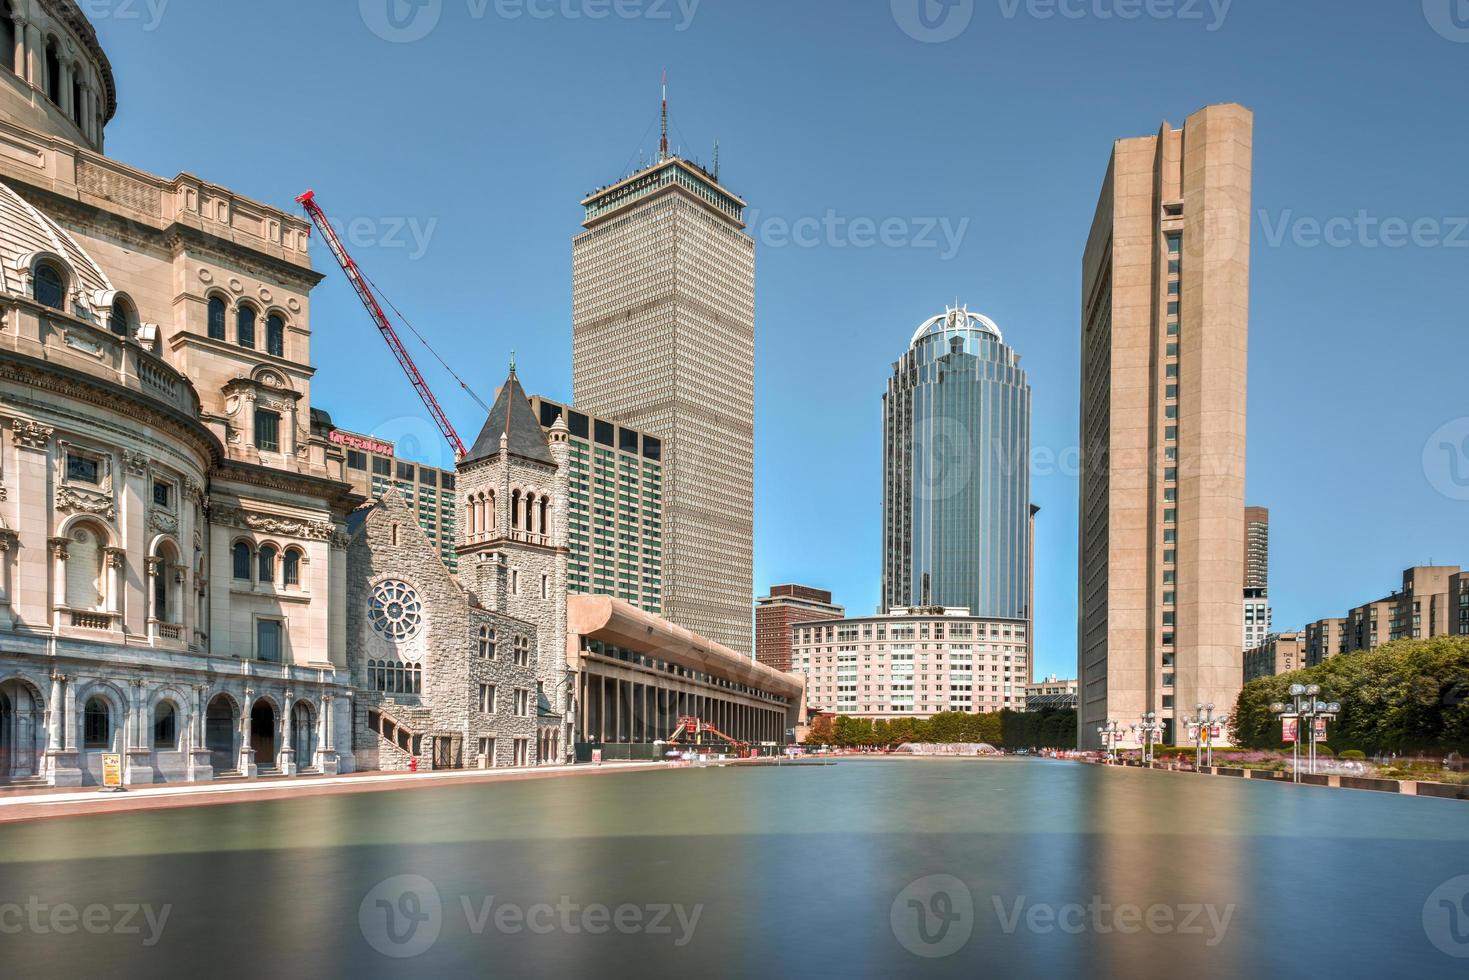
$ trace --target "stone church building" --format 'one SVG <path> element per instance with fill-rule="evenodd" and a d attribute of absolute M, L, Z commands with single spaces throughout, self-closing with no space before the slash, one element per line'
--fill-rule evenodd
<path fill-rule="evenodd" d="M 353 749 L 359 767 L 403 770 L 416 758 L 419 768 L 523 766 L 566 760 L 565 567 L 566 424 L 561 420 L 546 438 L 512 370 L 472 448 L 458 466 L 456 486 L 462 523 L 458 577 L 450 571 L 396 488 L 352 515 L 349 524 L 347 619 L 348 659 L 358 690 Z"/>

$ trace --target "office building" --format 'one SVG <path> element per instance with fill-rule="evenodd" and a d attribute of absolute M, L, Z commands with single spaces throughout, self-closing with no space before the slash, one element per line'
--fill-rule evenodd
<path fill-rule="evenodd" d="M 902 358 L 895 364 L 884 396 L 882 609 L 940 606 L 969 608 L 974 616 L 1030 621 L 1032 512 L 1029 493 L 1031 393 L 1019 356 L 1006 344 L 995 321 L 965 309 L 952 309 L 921 324 Z"/>
<path fill-rule="evenodd" d="M 757 599 L 755 607 L 755 655 L 757 661 L 781 672 L 791 668 L 791 628 L 794 623 L 842 619 L 846 609 L 832 602 L 832 594 L 828 591 L 795 584 L 782 584 L 771 587 L 769 595 Z"/>
<path fill-rule="evenodd" d="M 744 231 L 744 202 L 721 185 L 716 174 L 668 153 L 666 142 L 657 162 L 585 198 L 583 231 L 573 242 L 573 402 L 578 408 L 659 435 L 663 441 L 664 520 L 662 602 L 665 617 L 747 657 L 752 652 L 754 447 L 754 240 Z"/>
<path fill-rule="evenodd" d="M 885 615 L 795 624 L 792 628 L 792 672 L 805 678 L 808 704 L 814 710 L 870 719 L 929 716 L 944 711 L 984 713 L 1005 709 L 1024 710 L 1030 673 L 1029 625 L 1025 620 L 975 617 L 965 608 L 894 609 Z"/>
<path fill-rule="evenodd" d="M 326 413 L 318 411 L 313 414 L 313 426 L 330 445 L 329 460 L 340 466 L 342 478 L 351 485 L 355 492 L 374 500 L 380 500 L 389 487 L 396 488 L 451 571 L 457 569 L 457 513 L 455 472 L 397 457 L 393 442 L 335 427 Z"/>
<path fill-rule="evenodd" d="M 1081 343 L 1082 349 L 1078 673 L 1080 689 L 1079 734 L 1083 747 L 1099 747 L 1098 726 L 1158 711 L 1167 741 L 1178 745 L 1186 734 L 1174 722 L 1199 702 L 1233 705 L 1242 677 L 1246 399 L 1251 199 L 1252 114 L 1239 105 L 1214 105 L 1195 112 L 1179 130 L 1165 123 L 1157 135 L 1115 142 L 1083 258 Z"/>
<path fill-rule="evenodd" d="M 530 399 L 533 413 L 548 434 L 558 417 L 566 417 L 569 435 L 568 554 L 568 590 L 574 594 L 611 595 L 649 613 L 662 614 L 664 543 L 663 514 L 663 439 L 536 395 Z"/>
<path fill-rule="evenodd" d="M 1269 509 L 1263 507 L 1251 506 L 1245 508 L 1245 540 L 1243 596 L 1244 625 L 1243 636 L 1243 650 L 1250 651 L 1263 643 L 1272 630 L 1273 613 L 1269 599 Z"/>
<path fill-rule="evenodd" d="M 1244 653 L 1242 678 L 1245 683 L 1258 678 L 1293 672 L 1307 666 L 1308 645 L 1305 633 L 1300 631 L 1270 634 L 1260 644 Z M 1228 710 L 1220 713 L 1228 714 Z"/>
<path fill-rule="evenodd" d="M 1314 666 L 1329 658 L 1346 652 L 1345 640 L 1346 618 L 1326 618 L 1308 624 L 1304 631 L 1306 652 L 1305 656 L 1306 666 Z"/>

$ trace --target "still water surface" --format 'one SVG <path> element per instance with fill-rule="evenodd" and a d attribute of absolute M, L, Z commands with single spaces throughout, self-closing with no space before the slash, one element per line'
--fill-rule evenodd
<path fill-rule="evenodd" d="M 1467 976 L 1469 957 L 1469 899 L 1441 885 L 1469 872 L 1469 804 L 1032 760 L 851 760 L 832 766 L 651 771 L 65 819 L 0 828 L 0 976 L 646 976 L 734 977 Z"/>

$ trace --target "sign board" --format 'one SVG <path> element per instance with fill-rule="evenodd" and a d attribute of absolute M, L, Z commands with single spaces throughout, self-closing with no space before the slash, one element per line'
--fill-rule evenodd
<path fill-rule="evenodd" d="M 1212 726 L 1211 740 L 1222 740 L 1224 736 L 1223 733 L 1223 725 L 1217 723 Z"/>
<path fill-rule="evenodd" d="M 602 763 L 603 749 L 592 749 L 592 762 L 599 765 Z"/>
<path fill-rule="evenodd" d="M 120 754 L 109 753 L 102 756 L 103 776 L 102 784 L 104 789 L 120 789 L 122 785 L 122 758 Z"/>
<path fill-rule="evenodd" d="M 1314 721 L 1314 734 L 1315 740 L 1319 743 L 1323 743 L 1327 741 L 1327 719 L 1324 717 L 1317 717 Z"/>
<path fill-rule="evenodd" d="M 1298 740 L 1298 728 L 1299 720 L 1295 717 L 1282 717 L 1282 742 L 1288 744 L 1296 743 Z"/>
<path fill-rule="evenodd" d="M 1191 724 L 1188 727 L 1187 737 L 1189 741 L 1197 741 L 1199 737 L 1199 726 Z"/>
<path fill-rule="evenodd" d="M 394 448 L 393 444 L 337 430 L 333 430 L 328 437 L 332 443 L 385 456 L 394 456 Z"/>

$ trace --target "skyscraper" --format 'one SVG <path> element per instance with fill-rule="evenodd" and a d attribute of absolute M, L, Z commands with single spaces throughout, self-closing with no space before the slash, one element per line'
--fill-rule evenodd
<path fill-rule="evenodd" d="M 666 152 L 666 144 L 658 162 L 585 198 L 584 230 L 573 242 L 573 401 L 578 408 L 622 422 L 663 439 L 664 509 L 663 612 L 669 620 L 746 655 L 752 652 L 754 376 L 754 240 L 743 230 L 745 202 L 721 186 L 716 174 Z"/>
<path fill-rule="evenodd" d="M 1245 443 L 1252 136 L 1252 113 L 1238 105 L 1216 105 L 1191 114 L 1181 130 L 1164 123 L 1158 135 L 1116 141 L 1084 255 L 1082 285 L 1081 471 L 1079 513 L 1079 728 L 1083 746 L 1098 746 L 1097 727 L 1110 720 L 1126 723 L 1157 710 L 1169 742 L 1181 742 L 1185 728 L 1174 721 L 1211 702 L 1219 713 L 1231 712 L 1242 674 Z"/>
<path fill-rule="evenodd" d="M 1244 621 L 1243 650 L 1248 651 L 1265 642 L 1271 631 L 1273 617 L 1269 599 L 1269 509 L 1264 507 L 1250 506 L 1245 508 L 1245 540 L 1243 598 Z"/>
<path fill-rule="evenodd" d="M 1031 621 L 1031 512 L 1029 488 L 1031 393 L 1019 356 L 1005 343 L 994 321 L 964 309 L 952 309 L 921 324 L 894 370 L 884 397 L 884 499 L 882 608 L 963 607 L 976 617 Z"/>

